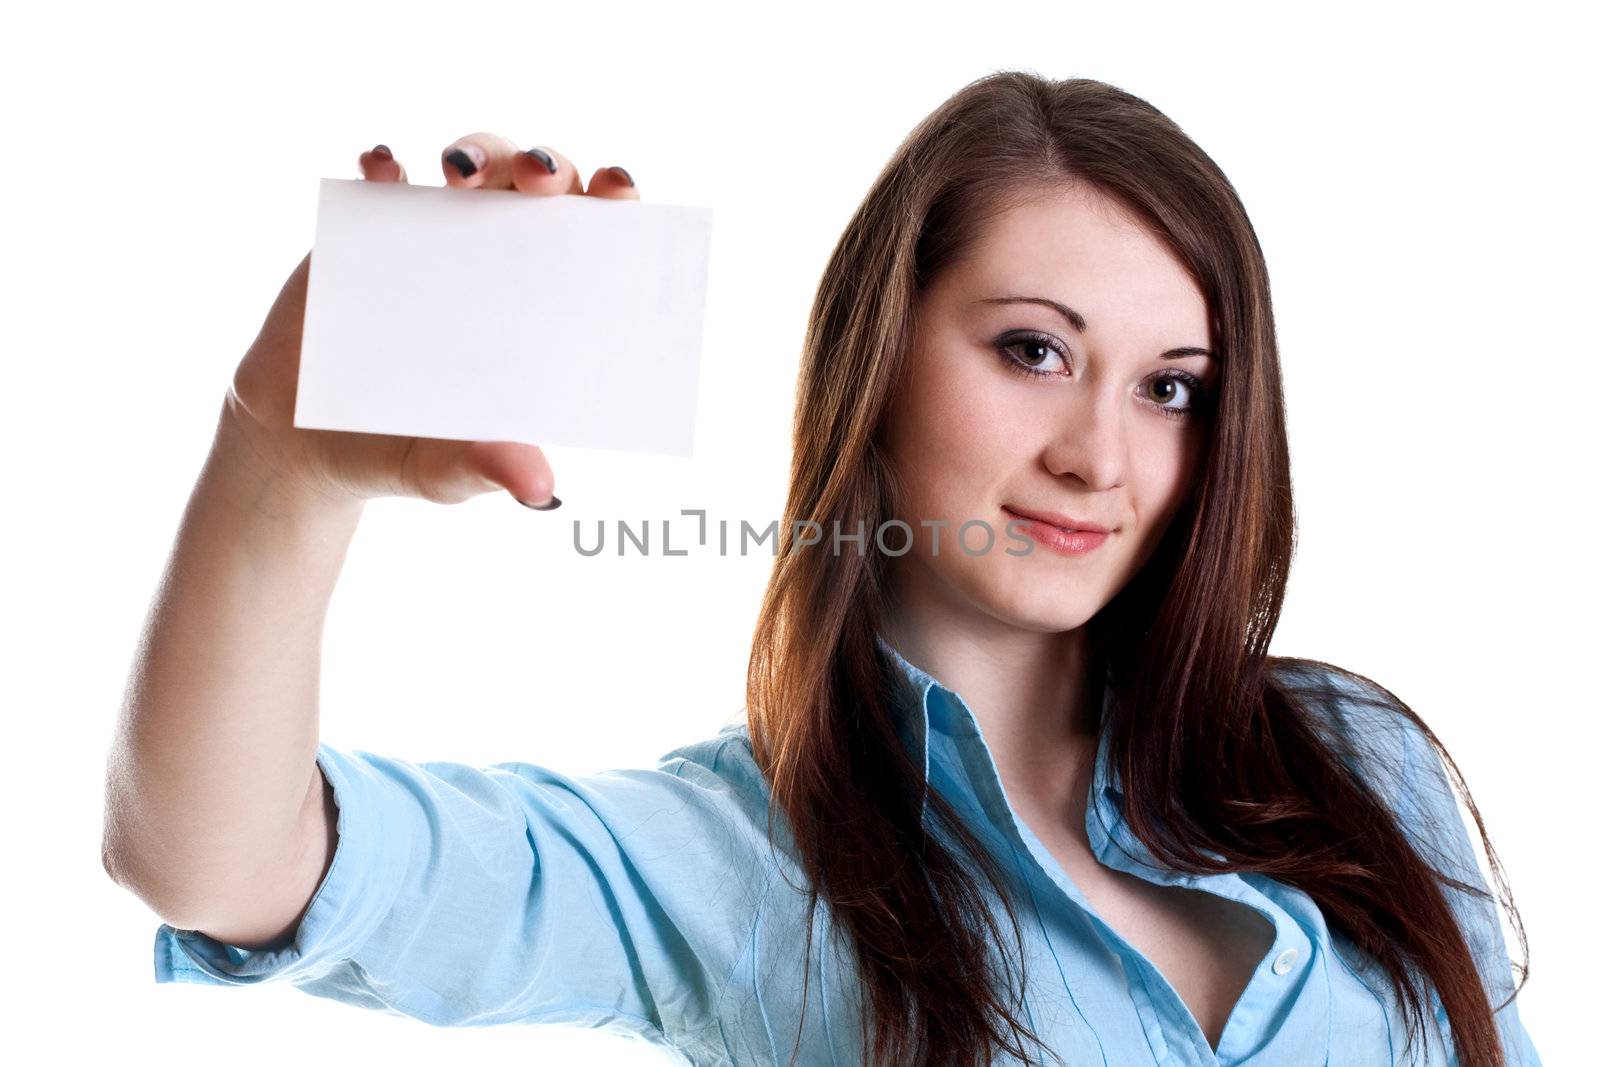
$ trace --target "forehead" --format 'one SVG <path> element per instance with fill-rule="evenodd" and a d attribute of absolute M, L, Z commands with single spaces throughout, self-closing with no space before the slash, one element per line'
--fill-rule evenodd
<path fill-rule="evenodd" d="M 960 262 L 952 264 L 949 279 L 953 295 L 963 302 L 1000 295 L 1043 296 L 1071 306 L 1087 319 L 1089 340 L 1117 335 L 1153 336 L 1174 344 L 1209 344 L 1209 317 L 1203 294 L 1181 262 L 1155 237 L 1116 202 L 1084 185 L 1034 193 L 990 220 Z"/>

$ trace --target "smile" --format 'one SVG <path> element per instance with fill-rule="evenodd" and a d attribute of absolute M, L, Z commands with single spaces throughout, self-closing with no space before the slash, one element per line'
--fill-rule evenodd
<path fill-rule="evenodd" d="M 1111 534 L 1103 528 L 1086 523 L 1094 529 L 1079 529 L 1066 527 L 1047 521 L 1036 513 L 1021 513 L 1003 505 L 1002 510 L 1016 525 L 1010 527 L 1028 536 L 1041 546 L 1065 556 L 1076 557 L 1085 555 L 1102 545 Z"/>

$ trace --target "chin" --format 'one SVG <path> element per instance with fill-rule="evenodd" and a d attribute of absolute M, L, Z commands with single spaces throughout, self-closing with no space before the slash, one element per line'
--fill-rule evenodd
<path fill-rule="evenodd" d="M 985 591 L 984 602 L 991 615 L 1017 628 L 1037 632 L 1064 632 L 1079 628 L 1095 616 L 1103 604 L 1085 596 L 1085 590 L 1076 585 L 1056 587 L 1050 583 L 1035 583 L 1030 586 L 1014 589 L 990 589 Z"/>
<path fill-rule="evenodd" d="M 1079 629 L 1095 615 L 1092 611 L 1081 611 L 1053 607 L 1030 611 L 1013 609 L 999 616 L 1019 629 L 1043 633 L 1058 633 Z"/>

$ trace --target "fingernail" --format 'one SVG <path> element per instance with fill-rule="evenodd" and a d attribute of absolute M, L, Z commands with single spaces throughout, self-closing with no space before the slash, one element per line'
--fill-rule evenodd
<path fill-rule="evenodd" d="M 392 152 L 388 146 L 384 144 L 377 144 L 371 151 L 376 154 L 380 154 L 387 157 L 392 158 Z"/>
<path fill-rule="evenodd" d="M 482 162 L 481 155 L 481 149 L 471 145 L 466 145 L 452 150 L 444 157 L 445 161 L 455 167 L 463 178 L 470 178 L 478 171 Z"/>
<path fill-rule="evenodd" d="M 609 169 L 618 174 L 626 181 L 629 186 L 634 186 L 635 184 L 629 172 L 620 166 L 613 165 Z"/>
<path fill-rule="evenodd" d="M 543 504 L 533 504 L 526 501 L 516 498 L 520 504 L 534 510 L 541 510 L 546 511 L 553 510 L 560 507 L 562 503 L 559 497 L 552 496 L 549 501 Z"/>
<path fill-rule="evenodd" d="M 526 150 L 524 154 L 533 158 L 546 168 L 552 174 L 556 173 L 558 166 L 550 155 L 539 148 L 535 147 Z"/>

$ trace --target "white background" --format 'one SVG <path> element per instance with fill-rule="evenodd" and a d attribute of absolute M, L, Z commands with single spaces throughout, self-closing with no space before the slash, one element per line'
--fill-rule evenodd
<path fill-rule="evenodd" d="M 103 763 L 135 640 L 212 430 L 221 394 L 285 277 L 311 245 L 318 178 L 359 177 L 357 154 L 385 141 L 419 183 L 440 185 L 439 150 L 478 129 L 563 150 L 583 171 L 622 163 L 648 200 L 713 207 L 715 216 L 696 456 L 688 460 L 551 448 L 563 509 L 544 515 L 495 493 L 454 507 L 387 499 L 369 505 L 327 618 L 321 728 L 327 741 L 416 760 L 533 761 L 572 771 L 640 765 L 739 716 L 748 643 L 769 557 L 581 558 L 571 547 L 572 522 L 669 517 L 685 506 L 760 525 L 781 514 L 798 348 L 817 277 L 840 230 L 889 154 L 916 121 L 971 78 L 1006 67 L 1105 79 L 1161 107 L 1223 166 L 1248 207 L 1272 272 L 1288 402 L 1300 542 L 1275 652 L 1321 657 L 1377 678 L 1424 715 L 1460 762 L 1505 863 L 1529 933 L 1533 972 L 1520 1005 L 1547 1063 L 1573 1062 L 1591 1024 L 1578 999 L 1593 973 L 1586 870 L 1593 814 L 1591 461 L 1594 337 L 1593 84 L 1572 7 L 1274 7 L 1041 4 L 731 6 L 284 4 L 41 6 L 9 15 L 0 54 L 3 85 L 5 490 L 4 685 L 8 1045 L 111 1055 L 137 1049 L 254 1064 L 355 1054 L 399 1065 L 504 1055 L 523 1062 L 658 1063 L 660 1055 L 596 1033 L 520 1027 L 451 1031 L 311 997 L 282 983 L 244 990 L 154 984 L 150 949 L 158 919 L 100 869 Z"/>

